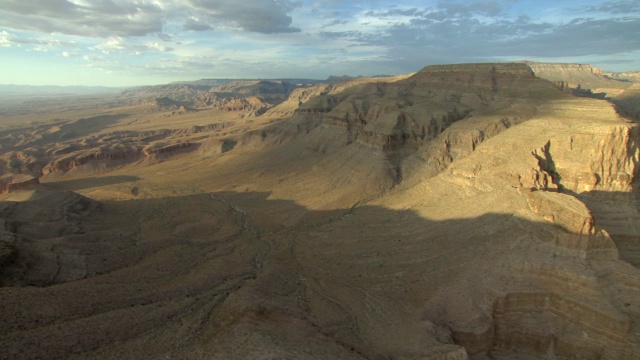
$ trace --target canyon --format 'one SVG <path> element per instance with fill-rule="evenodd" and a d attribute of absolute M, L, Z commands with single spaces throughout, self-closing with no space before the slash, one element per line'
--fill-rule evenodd
<path fill-rule="evenodd" d="M 276 80 L 183 83 L 133 89 L 96 98 L 69 100 L 68 106 L 7 110 L 0 120 L 0 324 L 0 358 L 141 359 L 154 358 L 213 359 L 247 358 L 456 360 L 475 359 L 637 359 L 640 355 L 640 204 L 637 198 L 640 168 L 639 91 L 633 74 L 612 74 L 587 65 L 519 62 L 427 66 L 414 73 L 395 77 L 355 78 L 333 83 L 293 83 Z"/>

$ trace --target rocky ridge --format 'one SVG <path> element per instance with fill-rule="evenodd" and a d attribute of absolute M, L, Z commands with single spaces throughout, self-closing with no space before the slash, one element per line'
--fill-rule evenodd
<path fill-rule="evenodd" d="M 6 173 L 30 175 L 36 177 L 57 172 L 66 172 L 81 167 L 91 166 L 96 170 L 106 170 L 143 161 L 162 161 L 174 156 L 198 150 L 199 144 L 188 139 L 204 134 L 218 134 L 226 128 L 233 127 L 236 123 L 232 121 L 174 129 L 164 129 L 148 131 L 117 131 L 89 136 L 65 131 L 64 127 L 73 128 L 76 124 L 88 121 L 98 123 L 104 120 L 103 116 L 93 119 L 82 119 L 61 124 L 39 126 L 30 132 L 10 131 L 0 138 L 0 143 L 5 151 L 0 157 L 0 165 Z M 218 146 L 222 146 L 220 141 Z"/>
<path fill-rule="evenodd" d="M 202 109 L 217 109 L 225 111 L 247 111 L 258 112 L 254 115 L 259 115 L 268 109 L 280 103 L 286 99 L 291 91 L 299 86 L 281 81 L 257 81 L 234 81 L 216 85 L 176 84 L 163 85 L 135 88 L 123 91 L 121 97 L 131 102 L 145 101 L 161 110 L 171 109 L 184 111 Z"/>
<path fill-rule="evenodd" d="M 283 139 L 291 139 L 301 135 L 307 148 L 313 151 L 330 154 L 349 147 L 355 152 L 348 156 L 369 156 L 363 153 L 379 152 L 382 162 L 379 167 L 385 169 L 388 181 L 397 184 L 416 167 L 427 166 L 436 174 L 450 164 L 456 156 L 468 154 L 482 141 L 509 127 L 526 120 L 535 112 L 536 103 L 550 98 L 565 96 L 550 83 L 535 77 L 530 69 L 524 64 L 477 64 L 454 66 L 431 66 L 405 79 L 392 82 L 373 82 L 351 87 L 341 92 L 317 96 L 301 104 L 289 121 L 276 124 L 260 132 L 259 137 L 250 135 L 245 138 L 244 142 L 272 140 L 281 143 Z M 459 129 L 454 125 L 461 120 L 469 120 Z"/>

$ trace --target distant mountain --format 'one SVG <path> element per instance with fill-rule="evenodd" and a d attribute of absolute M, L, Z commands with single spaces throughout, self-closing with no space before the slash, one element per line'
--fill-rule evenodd
<path fill-rule="evenodd" d="M 629 82 L 640 82 L 640 71 L 633 71 L 629 72 L 623 72 L 619 73 L 609 72 L 602 72 L 605 76 L 614 80 Z"/>
<path fill-rule="evenodd" d="M 177 81 L 169 83 L 170 84 L 196 85 L 201 86 L 209 86 L 211 87 L 223 85 L 231 83 L 242 82 L 255 82 L 259 81 L 266 82 L 278 82 L 289 83 L 299 85 L 312 85 L 321 83 L 326 82 L 325 80 L 311 79 L 285 78 L 279 78 L 277 79 L 204 79 L 189 81 Z"/>
<path fill-rule="evenodd" d="M 296 84 L 280 80 L 227 80 L 206 79 L 198 81 L 183 83 L 173 83 L 165 85 L 147 86 L 127 89 L 121 92 L 121 96 L 128 101 L 139 102 L 146 102 L 161 109 L 187 110 L 216 108 L 225 111 L 247 111 L 258 115 L 286 100 L 294 89 L 310 86 L 307 84 Z"/>
<path fill-rule="evenodd" d="M 10 84 L 0 84 L 0 97 L 12 97 L 16 96 L 20 97 L 31 96 L 57 96 L 97 94 L 106 94 L 117 93 L 123 90 L 122 88 L 95 86 L 53 86 L 49 85 L 45 86 L 20 85 Z"/>
<path fill-rule="evenodd" d="M 386 78 L 395 77 L 392 75 L 383 75 L 361 76 L 353 76 L 345 75 L 339 76 L 331 75 L 323 82 L 330 83 L 337 83 L 344 82 L 357 79 L 366 78 Z"/>

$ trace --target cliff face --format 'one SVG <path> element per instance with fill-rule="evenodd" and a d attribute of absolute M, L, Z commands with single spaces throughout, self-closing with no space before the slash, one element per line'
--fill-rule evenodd
<path fill-rule="evenodd" d="M 592 66 L 588 64 L 566 63 L 552 63 L 530 62 L 523 62 L 531 67 L 534 73 L 557 72 L 561 72 L 563 71 L 569 73 L 569 72 L 589 74 L 598 75 L 603 75 L 602 70 L 596 67 L 592 67 Z"/>
<path fill-rule="evenodd" d="M 0 179 L 0 194 L 6 193 L 10 193 L 15 191 L 24 190 L 31 190 L 35 188 L 39 183 L 39 178 L 27 175 L 9 174 L 4 174 Z"/>
<path fill-rule="evenodd" d="M 532 115 L 538 102 L 551 98 L 565 96 L 549 82 L 536 78 L 529 67 L 523 64 L 469 64 L 448 66 L 430 66 L 406 79 L 388 83 L 369 83 L 356 86 L 337 93 L 318 96 L 301 104 L 290 121 L 265 129 L 260 140 L 269 139 L 279 142 L 283 139 L 303 136 L 307 149 L 323 153 L 335 153 L 346 147 L 351 147 L 353 151 L 378 152 L 384 162 L 379 166 L 385 169 L 389 181 L 397 184 L 416 167 L 426 164 L 419 159 L 427 159 L 427 166 L 436 173 L 446 167 L 454 158 L 468 154 L 481 142 L 507 128 L 523 121 Z M 464 119 L 474 119 L 458 127 L 448 128 Z M 410 166 L 405 166 L 405 161 L 411 162 Z"/>
<path fill-rule="evenodd" d="M 526 62 L 537 76 L 552 81 L 560 89 L 568 93 L 572 93 L 577 96 L 606 99 L 615 104 L 620 113 L 632 119 L 639 119 L 640 113 L 639 105 L 640 93 L 637 83 L 639 79 L 636 72 L 618 73 L 603 72 L 599 69 L 586 64 L 546 63 Z"/>
<path fill-rule="evenodd" d="M 604 92 L 610 96 L 616 94 L 623 89 L 631 85 L 630 83 L 621 81 L 614 80 L 599 69 L 586 64 L 554 63 L 525 62 L 533 71 L 536 76 L 549 80 L 558 84 L 558 86 L 568 89 L 591 89 L 595 93 Z"/>
<path fill-rule="evenodd" d="M 385 344 L 393 344 L 407 328 L 424 326 L 434 339 L 447 339 L 464 347 L 471 358 L 511 359 L 523 353 L 535 358 L 545 357 L 599 359 L 632 359 L 640 355 L 640 339 L 637 334 L 639 310 L 633 299 L 640 295 L 640 271 L 630 264 L 637 260 L 638 249 L 632 243 L 634 234 L 631 224 L 639 224 L 636 199 L 640 132 L 637 126 L 620 118 L 609 103 L 591 99 L 564 99 L 551 100 L 540 106 L 530 120 L 508 128 L 477 144 L 475 150 L 456 160 L 445 170 L 434 177 L 425 166 L 415 173 L 423 180 L 399 186 L 396 192 L 368 204 L 340 223 L 325 226 L 299 238 L 298 249 L 306 262 L 305 277 L 318 279 L 309 285 L 315 317 L 332 307 L 320 298 L 324 296 L 342 305 L 342 310 L 333 310 L 332 315 L 347 312 L 357 319 L 359 329 L 369 329 L 363 336 L 371 343 L 382 343 L 378 337 L 384 326 Z M 321 270 L 327 264 L 338 264 L 336 271 L 323 277 Z M 377 205 L 399 210 L 391 214 L 374 209 Z M 429 319 L 429 327 L 413 318 Z M 461 125 L 472 118 L 458 121 L 455 125 Z M 400 347 L 411 348 L 409 340 Z"/>

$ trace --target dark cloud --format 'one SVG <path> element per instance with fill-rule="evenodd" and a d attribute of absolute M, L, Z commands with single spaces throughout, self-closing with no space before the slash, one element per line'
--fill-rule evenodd
<path fill-rule="evenodd" d="M 301 30 L 291 26 L 292 20 L 288 13 L 301 3 L 284 0 L 248 0 L 240 1 L 218 0 L 188 0 L 191 5 L 202 12 L 202 21 L 208 20 L 210 27 L 219 24 L 231 25 L 247 31 L 269 34 L 280 33 L 298 32 Z M 190 30 L 197 30 L 193 28 Z"/>
<path fill-rule="evenodd" d="M 611 19 L 577 19 L 566 24 L 554 27 L 551 31 L 534 34 L 525 37 L 520 41 L 507 41 L 496 44 L 495 49 L 501 54 L 509 54 L 527 56 L 563 57 L 593 55 L 605 55 L 640 50 L 640 18 L 625 18 Z"/>
<path fill-rule="evenodd" d="M 361 45 L 374 45 L 388 49 L 386 55 L 389 62 L 403 69 L 418 69 L 426 64 L 472 62 L 498 58 L 559 57 L 575 57 L 623 53 L 640 50 L 640 18 L 631 16 L 613 17 L 607 19 L 577 18 L 561 24 L 541 21 L 534 21 L 528 17 L 509 18 L 505 16 L 493 17 L 489 20 L 475 15 L 480 14 L 487 14 L 499 11 L 493 8 L 495 2 L 487 2 L 468 4 L 463 8 L 449 4 L 440 9 L 408 10 L 369 13 L 369 16 L 393 18 L 393 14 L 413 17 L 408 21 L 399 21 L 387 28 L 373 34 L 361 31 L 324 31 L 319 34 L 328 39 L 345 39 Z"/>
<path fill-rule="evenodd" d="M 238 28 L 246 31 L 271 34 L 276 33 L 297 32 L 301 30 L 292 26 L 292 18 L 287 14 L 301 3 L 288 0 L 176 0 L 159 2 L 150 0 L 89 0 L 75 3 L 67 0 L 3 0 L 0 9 L 0 22 L 3 28 L 18 30 L 96 37 L 110 37 L 114 36 L 129 37 L 162 33 L 165 22 L 182 17 L 184 21 L 184 28 L 193 31 L 205 31 L 221 26 Z"/>
<path fill-rule="evenodd" d="M 348 21 L 346 20 L 341 20 L 337 19 L 323 25 L 322 28 L 324 28 L 339 25 L 344 25 L 348 23 Z"/>
<path fill-rule="evenodd" d="M 172 39 L 174 38 L 170 35 L 162 33 L 158 33 L 157 35 L 161 40 L 166 42 L 174 40 Z"/>
<path fill-rule="evenodd" d="M 79 8 L 77 4 L 64 0 L 42 0 L 40 1 L 36 0 L 32 1 L 16 0 L 4 0 L 2 6 L 2 10 L 11 13 L 25 15 L 32 15 L 36 16 L 40 15 L 47 16 L 53 16 L 57 17 L 75 13 Z"/>
<path fill-rule="evenodd" d="M 139 36 L 162 32 L 162 11 L 157 5 L 148 1 L 140 1 L 134 2 L 128 1 L 98 0 L 87 1 L 85 5 L 80 5 L 64 0 L 4 0 L 0 10 L 0 23 L 3 27 L 12 29 L 52 33 L 56 32 L 71 35 L 100 37 L 117 36 Z"/>

